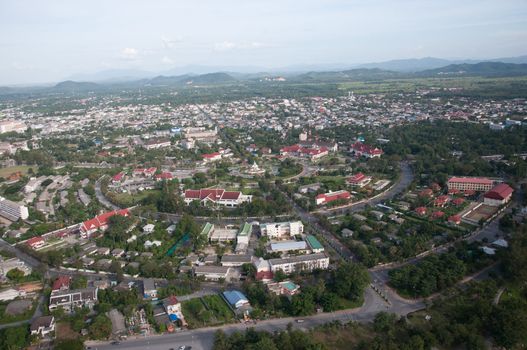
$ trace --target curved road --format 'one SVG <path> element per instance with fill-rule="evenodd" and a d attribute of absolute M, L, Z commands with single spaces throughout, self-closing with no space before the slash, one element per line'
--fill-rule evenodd
<path fill-rule="evenodd" d="M 373 198 L 358 202 L 352 203 L 348 206 L 342 208 L 321 210 L 320 213 L 325 215 L 332 214 L 341 214 L 352 213 L 364 210 L 369 205 L 375 205 L 386 201 L 387 200 L 392 198 L 405 191 L 412 182 L 414 178 L 414 175 L 410 166 L 407 161 L 401 161 L 399 165 L 401 172 L 400 176 L 395 185 L 394 185 L 389 189 Z"/>

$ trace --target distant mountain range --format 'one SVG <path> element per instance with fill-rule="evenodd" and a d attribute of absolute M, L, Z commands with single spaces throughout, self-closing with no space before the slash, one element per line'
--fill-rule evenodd
<path fill-rule="evenodd" d="M 430 57 L 420 58 L 400 59 L 374 63 L 358 64 L 345 64 L 341 63 L 329 64 L 307 65 L 299 65 L 273 68 L 273 69 L 255 66 L 221 66 L 189 65 L 170 69 L 158 72 L 150 72 L 142 70 L 122 69 L 106 70 L 89 74 L 79 74 L 71 76 L 66 80 L 108 83 L 131 81 L 154 78 L 160 76 L 168 77 L 189 75 L 193 76 L 219 72 L 227 73 L 236 78 L 240 75 L 245 76 L 249 74 L 260 76 L 264 75 L 258 72 L 268 72 L 269 74 L 286 75 L 295 75 L 312 72 L 343 71 L 362 68 L 367 69 L 377 68 L 383 70 L 408 73 L 434 69 L 443 67 L 453 64 L 474 64 L 482 62 L 496 62 L 520 64 L 527 63 L 527 55 L 526 56 L 498 58 L 485 60 L 476 60 L 468 59 L 452 60 Z"/>
<path fill-rule="evenodd" d="M 329 71 L 316 71 L 297 73 L 291 73 L 286 76 L 288 82 L 299 83 L 360 81 L 432 77 L 471 76 L 498 77 L 527 76 L 527 63 L 507 63 L 490 61 L 487 62 L 450 64 L 436 68 L 416 71 L 414 72 L 376 68 L 359 68 Z M 22 88 L 8 87 L 0 87 L 0 95 L 41 92 L 46 93 L 74 93 L 136 88 L 161 87 L 179 87 L 201 85 L 225 85 L 237 83 L 255 83 L 267 77 L 276 77 L 278 74 L 266 73 L 239 73 L 215 72 L 202 74 L 188 74 L 168 76 L 162 75 L 151 78 L 146 78 L 128 81 L 110 80 L 98 83 L 92 82 L 83 82 L 68 80 L 49 87 L 26 87 Z M 419 65 L 423 67 L 429 64 L 440 64 L 437 59 L 421 59 Z M 409 67 L 409 60 L 398 60 L 397 62 L 393 61 L 389 64 Z"/>
<path fill-rule="evenodd" d="M 527 63 L 518 64 L 514 63 L 490 62 L 479 62 L 481 63 L 470 64 L 466 63 L 458 64 L 452 64 L 444 67 L 423 71 L 416 74 L 430 76 L 445 75 L 468 76 L 476 76 L 495 77 L 499 76 L 503 77 L 510 76 L 518 76 L 527 75 Z"/>
<path fill-rule="evenodd" d="M 473 60 L 469 59 L 463 60 L 450 60 L 432 57 L 404 59 L 393 60 L 376 63 L 371 63 L 359 65 L 362 68 L 376 68 L 400 72 L 418 72 L 426 70 L 430 70 L 443 67 L 450 65 L 465 64 L 475 64 L 483 62 L 496 62 L 507 63 L 522 64 L 527 63 L 527 55 L 522 56 L 484 60 Z"/>

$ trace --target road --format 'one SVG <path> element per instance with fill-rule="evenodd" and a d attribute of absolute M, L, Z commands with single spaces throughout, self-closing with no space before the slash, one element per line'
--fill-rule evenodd
<path fill-rule="evenodd" d="M 19 321 L 0 325 L 0 329 L 15 327 L 27 324 L 31 324 L 35 319 L 43 315 L 42 308 L 42 307 L 44 303 L 44 294 L 41 294 L 39 298 L 35 311 L 33 315 L 30 319 L 24 320 Z"/>
<path fill-rule="evenodd" d="M 349 248 L 340 242 L 333 234 L 322 227 L 319 223 L 319 219 L 311 213 L 298 206 L 285 192 L 284 194 L 289 201 L 297 215 L 301 218 L 302 221 L 309 223 L 314 231 L 322 236 L 329 245 L 339 256 L 345 260 L 353 260 L 353 255 Z M 353 212 L 362 210 L 368 205 L 373 205 L 386 201 L 384 200 L 390 199 L 402 192 L 410 185 L 413 180 L 413 173 L 408 163 L 406 162 L 401 162 L 400 164 L 401 174 L 397 183 L 389 190 L 374 198 L 343 209 L 342 210 L 343 213 Z M 331 214 L 335 214 L 336 212 L 332 210 Z"/>
<path fill-rule="evenodd" d="M 102 192 L 101 187 L 101 180 L 107 175 L 104 175 L 96 181 L 95 186 L 95 193 L 98 200 L 101 204 L 108 208 L 113 210 L 117 210 L 122 209 L 116 205 L 112 203 L 106 198 Z"/>
<path fill-rule="evenodd" d="M 351 204 L 345 207 L 332 209 L 321 210 L 320 213 L 326 215 L 342 215 L 348 213 L 355 213 L 364 210 L 368 206 L 372 206 L 393 198 L 399 194 L 404 192 L 412 182 L 414 178 L 413 172 L 408 162 L 404 161 L 399 163 L 400 171 L 401 169 L 400 176 L 396 183 L 389 189 L 373 198 Z"/>
<path fill-rule="evenodd" d="M 259 322 L 255 324 L 246 325 L 242 323 L 183 331 L 173 334 L 134 338 L 124 341 L 119 345 L 112 345 L 108 342 L 87 342 L 86 345 L 98 350 L 124 349 L 165 350 L 172 348 L 176 349 L 180 346 L 192 346 L 192 350 L 207 350 L 212 349 L 214 338 L 214 333 L 219 329 L 228 334 L 238 331 L 242 331 L 251 326 L 256 330 L 272 332 L 285 330 L 290 322 L 295 329 L 305 330 L 334 321 L 348 322 L 353 321 L 367 323 L 372 321 L 377 313 L 383 310 L 396 313 L 400 315 L 405 315 L 423 308 L 424 304 L 419 302 L 411 303 L 401 303 L 396 301 L 390 306 L 383 301 L 372 289 L 368 288 L 365 293 L 365 300 L 363 306 L 359 308 L 328 313 L 324 313 L 302 318 L 303 322 L 299 324 L 294 317 L 278 318 Z"/>

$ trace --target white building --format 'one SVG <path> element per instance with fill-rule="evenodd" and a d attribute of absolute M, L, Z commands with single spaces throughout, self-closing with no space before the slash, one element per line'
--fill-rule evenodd
<path fill-rule="evenodd" d="M 97 293 L 98 289 L 95 287 L 89 287 L 82 289 L 61 291 L 50 296 L 49 305 L 49 310 L 52 311 L 60 307 L 61 307 L 67 312 L 73 311 L 75 307 L 86 307 L 91 308 L 97 301 Z"/>
<path fill-rule="evenodd" d="M 37 318 L 32 322 L 30 327 L 31 335 L 40 335 L 44 337 L 55 330 L 55 321 L 54 316 L 42 316 Z"/>
<path fill-rule="evenodd" d="M 151 224 L 148 224 L 144 226 L 142 230 L 143 230 L 144 233 L 149 234 L 153 232 L 155 228 L 155 225 Z"/>
<path fill-rule="evenodd" d="M 0 133 L 15 132 L 24 133 L 27 129 L 27 125 L 23 122 L 11 120 L 2 120 L 4 121 L 0 121 Z"/>
<path fill-rule="evenodd" d="M 226 280 L 232 268 L 225 266 L 194 266 L 194 272 L 195 276 L 202 276 L 206 279 L 204 280 L 217 281 L 220 279 L 224 279 Z"/>
<path fill-rule="evenodd" d="M 329 258 L 323 253 L 315 253 L 315 254 L 292 256 L 293 257 L 274 259 L 269 259 L 270 268 L 273 273 L 281 269 L 284 273 L 288 274 L 299 271 L 312 271 L 316 269 L 327 269 L 329 266 Z"/>
<path fill-rule="evenodd" d="M 0 216 L 4 217 L 12 221 L 16 221 L 20 219 L 24 220 L 28 218 L 29 215 L 27 207 L 15 202 L 6 199 L 0 196 Z"/>
<path fill-rule="evenodd" d="M 262 235 L 265 235 L 271 238 L 278 238 L 286 236 L 290 236 L 289 237 L 302 234 L 304 231 L 304 226 L 301 221 L 295 221 L 291 222 L 287 222 L 267 223 L 261 224 L 260 228 Z"/>

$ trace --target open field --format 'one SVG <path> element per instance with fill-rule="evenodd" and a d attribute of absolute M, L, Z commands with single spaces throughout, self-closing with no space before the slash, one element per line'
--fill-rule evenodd
<path fill-rule="evenodd" d="M 182 309 L 185 319 L 188 323 L 190 328 L 202 327 L 205 326 L 218 325 L 231 322 L 234 320 L 234 315 L 223 299 L 218 295 L 212 295 L 186 301 L 182 303 Z"/>
<path fill-rule="evenodd" d="M 26 166 L 22 165 L 20 166 L 16 166 L 4 168 L 0 168 L 0 177 L 6 178 L 10 175 L 19 171 L 24 175 L 27 175 L 28 170 L 32 167 L 34 171 L 36 171 L 38 167 L 36 166 Z"/>

